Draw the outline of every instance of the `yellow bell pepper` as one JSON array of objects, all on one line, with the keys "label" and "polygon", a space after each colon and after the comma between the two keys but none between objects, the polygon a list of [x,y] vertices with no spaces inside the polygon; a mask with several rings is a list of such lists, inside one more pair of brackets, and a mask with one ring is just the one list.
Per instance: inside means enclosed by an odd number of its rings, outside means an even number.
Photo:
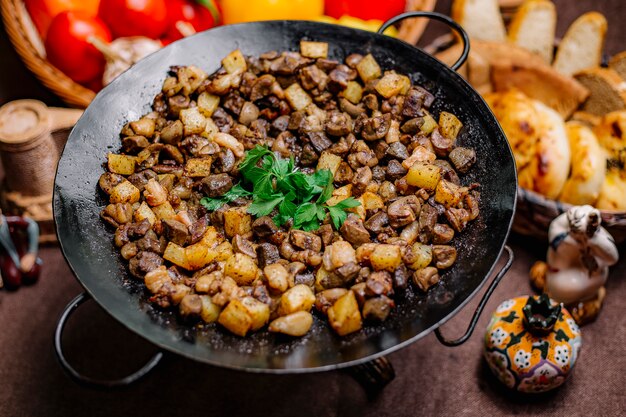
[{"label": "yellow bell pepper", "polygon": [[283,19],[290,20],[314,20],[323,14],[324,0],[221,0],[221,6],[224,24],[228,24],[254,21]]},{"label": "yellow bell pepper", "polygon": [[[364,20],[350,16],[344,15],[339,19],[324,15],[314,20],[319,22],[336,24],[357,29],[366,30],[366,31],[375,32],[381,27],[384,22],[383,21],[374,19],[370,20]],[[395,27],[391,26],[383,34],[393,37],[397,37],[398,33]]]}]

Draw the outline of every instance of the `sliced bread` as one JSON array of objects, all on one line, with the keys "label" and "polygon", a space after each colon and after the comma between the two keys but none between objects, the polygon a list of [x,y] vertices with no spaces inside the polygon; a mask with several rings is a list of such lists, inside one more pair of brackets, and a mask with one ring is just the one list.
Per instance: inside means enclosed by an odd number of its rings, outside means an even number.
[{"label": "sliced bread", "polygon": [[583,103],[582,110],[600,116],[616,110],[622,110],[626,108],[626,82],[613,69],[596,67],[584,70],[576,74],[575,78],[590,91],[590,95],[587,100]]},{"label": "sliced bread", "polygon": [[576,121],[581,123],[587,126],[592,128],[598,125],[602,120],[601,116],[596,115],[583,111],[575,111],[572,115],[570,119],[572,121]]},{"label": "sliced bread", "polygon": [[626,81],[626,50],[617,54],[612,57],[609,63],[609,67],[615,71]]},{"label": "sliced bread", "polygon": [[607,22],[604,16],[597,12],[589,12],[582,15],[571,24],[559,45],[553,65],[556,70],[566,75],[572,75],[582,70],[600,65],[607,28]]},{"label": "sliced bread", "polygon": [[585,100],[589,95],[589,91],[573,78],[559,73],[551,67],[545,64],[541,65],[529,65],[523,61],[513,62],[504,62],[500,61],[491,63],[491,80],[495,91],[505,91],[511,88],[515,88],[523,92],[528,96],[538,100],[555,110],[564,118],[568,118]]},{"label": "sliced bread", "polygon": [[452,7],[452,18],[458,22],[466,31],[472,39],[497,41],[503,43],[506,39],[506,32],[503,19],[499,7],[498,0],[454,0]]},{"label": "sliced bread", "polygon": [[[398,37],[408,43],[415,44],[419,41],[430,19],[422,18],[415,18],[405,21],[400,27],[398,33]],[[436,4],[437,0],[407,0],[407,10],[424,11],[433,11]]]},{"label": "sliced bread", "polygon": [[509,28],[508,35],[508,39],[511,43],[515,44],[541,56],[547,65],[552,62],[556,24],[556,10],[554,4],[548,0],[526,0],[514,15]]}]

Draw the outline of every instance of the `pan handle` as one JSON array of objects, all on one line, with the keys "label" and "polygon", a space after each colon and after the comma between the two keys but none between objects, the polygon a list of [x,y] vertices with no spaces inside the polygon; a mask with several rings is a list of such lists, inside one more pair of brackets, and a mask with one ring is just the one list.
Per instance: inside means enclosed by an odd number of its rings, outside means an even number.
[{"label": "pan handle", "polygon": [[148,373],[159,363],[163,356],[163,352],[158,352],[141,368],[137,371],[123,378],[111,380],[105,380],[93,378],[82,374],[74,368],[67,360],[64,354],[62,346],[62,337],[63,331],[68,319],[75,310],[86,301],[92,299],[87,293],[83,292],[70,301],[64,309],[59,319],[55,330],[54,339],[54,346],[57,358],[64,371],[76,382],[82,385],[99,388],[111,388],[125,386],[131,384],[144,376]]},{"label": "pan handle", "polygon": [[489,286],[479,303],[464,335],[458,339],[452,340],[445,338],[441,333],[439,328],[435,329],[435,334],[440,343],[446,346],[453,347],[460,345],[467,341],[472,334],[475,328],[479,318],[487,302],[497,286],[511,266],[514,259],[514,255],[512,249],[508,246],[503,247],[507,253],[508,258],[505,265],[502,268],[497,274]]},{"label": "pan handle", "polygon": [[455,71],[459,69],[465,62],[468,56],[470,48],[470,42],[469,37],[465,30],[458,23],[448,16],[437,12],[419,11],[414,11],[410,12],[406,12],[396,16],[384,22],[377,32],[378,34],[382,34],[389,27],[396,23],[408,18],[421,17],[426,17],[430,19],[437,20],[444,23],[457,32],[461,37],[463,44],[463,50],[461,55],[455,63],[450,67]]}]

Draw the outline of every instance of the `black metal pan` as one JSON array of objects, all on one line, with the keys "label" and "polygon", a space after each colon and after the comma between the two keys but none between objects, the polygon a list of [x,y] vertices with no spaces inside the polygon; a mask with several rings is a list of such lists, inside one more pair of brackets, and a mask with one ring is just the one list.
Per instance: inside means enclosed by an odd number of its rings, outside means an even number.
[{"label": "black metal pan", "polygon": [[[96,381],[74,371],[64,357],[61,347],[61,335],[66,319],[77,306],[90,296],[115,319],[160,348],[208,364],[254,372],[285,373],[322,371],[368,363],[360,368],[376,379],[385,361],[369,362],[415,341],[436,329],[458,312],[486,282],[505,246],[515,208],[517,181],[513,156],[502,130],[480,95],[453,70],[415,47],[396,39],[378,34],[333,25],[303,21],[268,21],[219,27],[176,42],[141,61],[100,92],[73,129],[59,163],[54,190],[54,214],[59,242],[66,259],[85,292],[67,306],[57,326],[55,345],[62,366],[79,382],[111,386],[132,382],[156,364],[160,356],[155,358],[136,374],[120,381]],[[427,294],[409,294],[384,323],[342,338],[336,336],[322,320],[316,319],[312,330],[302,339],[291,339],[263,332],[242,339],[213,326],[198,330],[178,321],[175,314],[154,309],[138,283],[129,276],[124,262],[112,242],[112,233],[99,218],[99,212],[108,202],[96,186],[107,154],[120,148],[119,132],[124,123],[147,113],[171,65],[196,65],[210,73],[220,68],[220,60],[232,50],[240,48],[244,54],[257,55],[270,50],[298,50],[300,39],[329,42],[329,56],[340,60],[351,53],[372,53],[383,68],[406,74],[435,94],[434,114],[444,110],[454,113],[465,124],[459,142],[475,149],[478,157],[476,165],[462,181],[481,183],[481,215],[454,242],[458,249],[458,261]],[[443,15],[417,12],[399,16],[385,25],[409,16],[428,16],[448,23],[462,32],[458,25]],[[457,341],[449,341],[438,334],[443,344],[456,345],[467,339],[480,313],[479,308],[466,335]],[[488,291],[489,295],[510,264],[510,251],[509,262],[499,273]],[[467,55],[468,45],[456,67],[460,66]]]}]

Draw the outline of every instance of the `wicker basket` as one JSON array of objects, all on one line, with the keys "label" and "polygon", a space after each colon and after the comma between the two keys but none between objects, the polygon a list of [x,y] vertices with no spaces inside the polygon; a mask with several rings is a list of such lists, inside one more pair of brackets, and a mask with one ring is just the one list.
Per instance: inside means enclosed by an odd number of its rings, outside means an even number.
[{"label": "wicker basket", "polygon": [[[95,96],[93,91],[76,83],[49,63],[45,57],[45,52],[40,38],[26,10],[23,0],[0,0],[0,8],[5,28],[15,49],[29,70],[48,88],[70,106],[81,108],[86,108]],[[401,39],[411,43],[416,43],[427,24],[427,19],[412,19],[403,22],[399,32]],[[433,10],[437,0],[408,0],[407,5],[407,10]]]}]

